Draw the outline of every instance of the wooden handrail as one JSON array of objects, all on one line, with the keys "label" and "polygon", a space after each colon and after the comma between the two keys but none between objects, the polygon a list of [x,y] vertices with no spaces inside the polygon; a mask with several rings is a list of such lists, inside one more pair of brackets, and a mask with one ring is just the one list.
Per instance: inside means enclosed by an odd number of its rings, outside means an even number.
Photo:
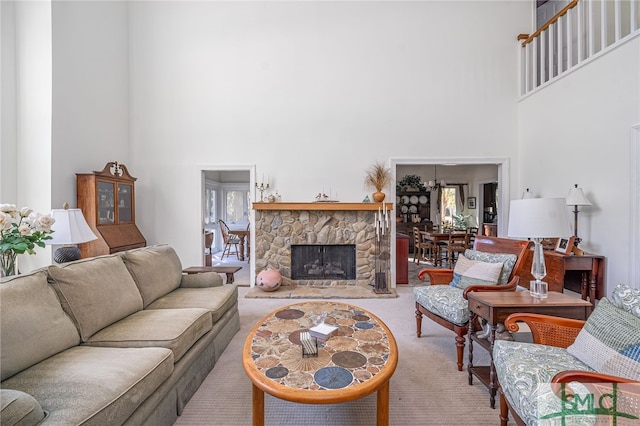
[{"label": "wooden handrail", "polygon": [[[556,22],[559,18],[563,16],[571,9],[577,6],[579,0],[573,0],[568,4],[548,21],[535,32],[528,37],[522,44],[522,47],[524,47],[536,38],[552,24]],[[522,34],[518,36],[518,40],[522,40],[521,39]]]}]

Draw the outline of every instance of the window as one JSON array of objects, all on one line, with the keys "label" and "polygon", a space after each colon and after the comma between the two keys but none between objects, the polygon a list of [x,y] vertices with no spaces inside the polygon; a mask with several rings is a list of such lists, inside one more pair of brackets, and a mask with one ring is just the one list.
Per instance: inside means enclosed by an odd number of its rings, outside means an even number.
[{"label": "window", "polygon": [[227,189],[225,192],[225,220],[229,223],[248,223],[248,214],[250,202],[250,191],[243,189]]},{"label": "window", "polygon": [[457,213],[457,187],[442,187],[441,212],[441,217],[444,224],[451,225],[453,224],[453,218]]}]

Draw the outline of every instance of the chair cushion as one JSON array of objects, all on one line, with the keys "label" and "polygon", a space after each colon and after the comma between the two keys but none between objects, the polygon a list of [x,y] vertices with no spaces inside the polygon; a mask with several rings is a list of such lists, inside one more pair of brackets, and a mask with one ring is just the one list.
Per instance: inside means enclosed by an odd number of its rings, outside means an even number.
[{"label": "chair cushion", "polygon": [[127,251],[120,254],[122,257],[127,268],[131,274],[142,296],[144,307],[146,307],[155,300],[169,293],[180,286],[182,275],[182,267],[180,259],[174,249],[167,245],[157,245]]},{"label": "chair cushion", "polygon": [[446,285],[435,285],[429,286],[414,287],[414,296],[416,301],[427,310],[455,324],[463,326],[469,322],[469,316],[468,301],[463,298],[463,290],[457,287]]},{"label": "chair cushion", "polygon": [[492,263],[502,263],[502,269],[498,281],[498,285],[507,284],[517,260],[517,255],[513,254],[499,253],[491,253],[468,249],[467,249],[464,254],[468,259]]},{"label": "chair cushion", "polygon": [[0,321],[2,328],[0,350],[1,381],[53,355],[80,343],[80,338],[77,330],[70,318],[64,312],[53,289],[48,285],[45,271],[41,270],[30,274],[24,274],[5,279],[0,286],[0,298],[1,302]]},{"label": "chair cushion", "polygon": [[496,285],[503,267],[503,263],[493,263],[467,259],[464,255],[460,255],[454,267],[454,277],[450,285],[463,289],[471,285]]},{"label": "chair cushion", "polygon": [[[561,407],[560,400],[552,391],[550,383],[554,375],[562,371],[570,370],[593,371],[586,365],[568,353],[566,349],[538,344],[500,340],[496,340],[493,349],[493,360],[499,383],[507,399],[514,410],[527,425],[534,425],[541,424],[539,418],[545,415],[559,412]],[[572,389],[579,393],[588,393],[587,389],[581,389],[579,385],[572,383]],[[581,416],[575,419],[584,419],[588,416]]]},{"label": "chair cushion", "polygon": [[611,303],[618,308],[623,309],[640,318],[640,289],[636,289],[624,284],[618,284],[614,290],[611,297]]},{"label": "chair cushion", "polygon": [[178,362],[187,351],[205,334],[212,328],[211,316],[207,310],[194,308],[192,309],[158,309],[139,311],[116,323],[109,326],[93,335],[85,344],[92,346],[131,348],[154,347],[161,347],[169,349],[173,352],[173,362]]},{"label": "chair cushion", "polygon": [[37,425],[45,418],[45,414],[41,406],[34,397],[24,392],[8,389],[0,389],[0,424],[7,426],[26,426]]},{"label": "chair cushion", "polygon": [[79,331],[83,342],[99,330],[124,318],[129,315],[142,309],[142,298],[136,285],[120,257],[115,254],[81,260],[63,265],[53,265],[48,267],[49,281],[56,291],[65,312],[71,317]]},{"label": "chair cushion", "polygon": [[603,297],[589,317],[573,344],[568,347],[567,351],[596,371],[602,373],[640,381],[640,319],[625,310],[617,308]]}]

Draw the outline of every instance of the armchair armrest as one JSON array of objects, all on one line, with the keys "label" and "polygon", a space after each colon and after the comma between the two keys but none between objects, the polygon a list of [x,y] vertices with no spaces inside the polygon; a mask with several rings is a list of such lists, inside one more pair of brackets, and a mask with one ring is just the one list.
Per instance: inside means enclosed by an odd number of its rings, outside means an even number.
[{"label": "armchair armrest", "polygon": [[557,373],[552,379],[551,383],[569,383],[573,381],[584,383],[634,383],[638,384],[638,389],[640,392],[640,384],[632,380],[616,376],[609,375],[596,372],[592,372],[576,370],[568,370]]},{"label": "armchair armrest", "polygon": [[468,293],[473,291],[482,292],[498,292],[515,291],[517,287],[519,281],[519,277],[517,276],[510,281],[504,285],[471,285],[465,288],[463,295],[464,299],[468,299]]},{"label": "armchair armrest", "polygon": [[517,322],[525,322],[531,330],[534,343],[557,347],[566,348],[572,344],[584,325],[585,321],[538,314],[518,313],[509,315],[505,321],[506,328],[511,332],[517,332],[519,329]]},{"label": "armchair armrest", "polygon": [[431,285],[445,285],[450,283],[453,279],[453,269],[424,269],[418,272],[418,277],[421,281],[425,281],[425,275],[429,275],[429,280]]}]

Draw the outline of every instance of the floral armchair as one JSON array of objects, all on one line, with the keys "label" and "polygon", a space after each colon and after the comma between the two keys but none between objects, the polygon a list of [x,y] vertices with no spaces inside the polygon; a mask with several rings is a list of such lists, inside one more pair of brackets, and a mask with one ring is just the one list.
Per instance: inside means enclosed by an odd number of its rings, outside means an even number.
[{"label": "floral armchair", "polygon": [[[505,324],[510,331],[519,331],[518,322],[525,322],[531,331],[534,343],[502,341],[495,341],[493,359],[500,387],[500,424],[506,426],[510,411],[517,425],[559,424],[560,418],[573,425],[615,424],[614,415],[619,416],[617,424],[624,424],[632,415],[631,424],[640,423],[640,290],[619,284],[612,294],[610,301],[604,297],[586,321],[575,320],[536,314],[514,313],[506,319]],[[615,413],[610,410],[598,413],[597,409],[612,402],[613,397],[616,401]],[[571,401],[577,402],[578,411],[570,412],[566,408],[574,405]],[[587,410],[590,401],[592,410]]]},{"label": "floral armchair", "polygon": [[515,291],[519,280],[518,274],[524,263],[524,256],[531,242],[493,237],[476,236],[473,250],[466,250],[464,256],[460,256],[454,269],[424,269],[419,272],[418,276],[423,282],[428,275],[430,285],[414,288],[416,327],[417,337],[421,337],[422,317],[425,316],[456,333],[457,365],[460,372],[463,368],[463,356],[470,315],[468,307],[467,293],[471,291]]}]

